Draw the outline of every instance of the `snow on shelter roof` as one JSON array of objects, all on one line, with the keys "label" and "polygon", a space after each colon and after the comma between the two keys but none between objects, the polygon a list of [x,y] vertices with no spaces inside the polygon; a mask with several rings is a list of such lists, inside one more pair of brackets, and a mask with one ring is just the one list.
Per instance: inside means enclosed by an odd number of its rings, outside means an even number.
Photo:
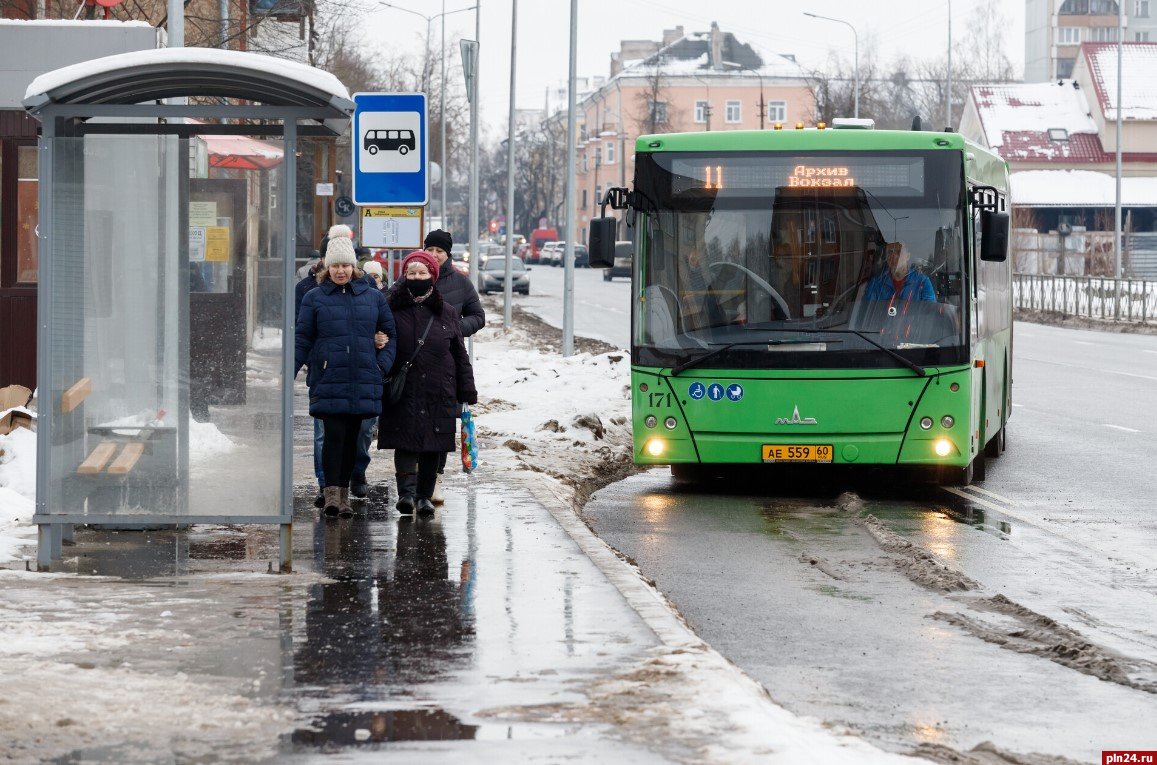
[{"label": "snow on shelter roof", "polygon": [[[1114,207],[1116,202],[1116,180],[1113,176],[1089,170],[1033,170],[1014,173],[1010,175],[1011,196],[1017,206],[1038,207]],[[1123,207],[1157,207],[1157,178],[1145,177],[1122,177],[1121,182],[1121,198]]]},{"label": "snow on shelter roof", "polygon": [[354,110],[354,104],[345,86],[333,74],[296,62],[253,53],[206,48],[163,48],[108,56],[64,67],[38,76],[28,85],[23,104],[34,115],[47,104],[136,104],[183,96],[209,96],[244,99],[274,106],[301,107],[325,107],[333,110],[333,117],[348,119]]}]

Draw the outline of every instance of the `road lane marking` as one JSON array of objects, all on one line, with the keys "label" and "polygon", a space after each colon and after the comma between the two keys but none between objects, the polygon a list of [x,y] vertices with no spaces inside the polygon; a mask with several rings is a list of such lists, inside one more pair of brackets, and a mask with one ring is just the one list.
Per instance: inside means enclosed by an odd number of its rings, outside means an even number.
[{"label": "road lane marking", "polygon": [[1067,363],[1044,359],[1040,359],[1029,357],[1020,357],[1026,361],[1032,361],[1044,364],[1049,364],[1076,369],[1089,372],[1118,375],[1152,381],[1157,381],[1157,377],[1114,370],[1102,369],[1081,365]]},{"label": "road lane marking", "polygon": [[1103,423],[1104,427],[1131,433],[1139,433],[1143,431],[1131,428],[1107,423]]},{"label": "road lane marking", "polygon": [[[956,487],[943,486],[942,489],[964,499],[1015,519],[1048,534],[1056,536],[1085,551],[1096,551],[1112,561],[1132,566],[1143,567],[1136,560],[1126,557],[1120,552],[1108,550],[1083,538],[1072,535],[1055,526],[1048,523],[1046,519],[1037,520],[1023,512],[987,500]],[[974,486],[967,486],[972,490],[979,490]]]},{"label": "road lane marking", "polygon": [[977,486],[969,486],[968,489],[980,493],[996,500],[1002,502],[1012,505],[1018,505],[1020,503],[1012,499],[1005,497],[994,492],[989,491]]}]

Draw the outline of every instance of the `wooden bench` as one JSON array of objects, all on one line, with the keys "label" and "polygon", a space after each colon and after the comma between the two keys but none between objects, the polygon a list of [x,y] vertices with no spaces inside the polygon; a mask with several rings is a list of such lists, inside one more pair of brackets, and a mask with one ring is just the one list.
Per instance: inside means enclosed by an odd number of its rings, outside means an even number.
[{"label": "wooden bench", "polygon": [[144,453],[145,444],[139,441],[135,441],[125,444],[119,455],[109,464],[110,460],[117,451],[120,444],[110,441],[102,441],[92,451],[77,469],[77,473],[88,475],[98,474],[104,470],[106,465],[108,474],[115,475],[123,475],[129,473],[136,465]]}]

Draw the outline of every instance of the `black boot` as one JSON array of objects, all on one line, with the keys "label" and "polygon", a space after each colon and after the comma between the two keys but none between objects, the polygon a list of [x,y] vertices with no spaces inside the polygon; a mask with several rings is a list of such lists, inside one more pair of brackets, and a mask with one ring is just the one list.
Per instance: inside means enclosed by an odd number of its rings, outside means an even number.
[{"label": "black boot", "polygon": [[399,473],[395,475],[399,498],[395,508],[402,514],[411,514],[415,511],[416,502],[415,498],[417,486],[417,473]]},{"label": "black boot", "polygon": [[351,478],[350,493],[354,498],[363,499],[368,496],[368,484],[365,475],[355,475]]},{"label": "black boot", "polygon": [[319,509],[325,507],[324,487],[319,487],[317,495],[314,501],[314,506]]},{"label": "black boot", "polygon": [[435,507],[431,499],[426,497],[421,497],[417,499],[416,509],[418,515],[427,516],[435,514]]}]

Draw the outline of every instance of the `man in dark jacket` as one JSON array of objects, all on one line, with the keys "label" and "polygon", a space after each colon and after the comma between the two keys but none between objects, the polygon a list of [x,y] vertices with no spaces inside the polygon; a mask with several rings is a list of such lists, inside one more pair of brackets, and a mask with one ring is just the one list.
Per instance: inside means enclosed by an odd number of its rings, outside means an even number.
[{"label": "man in dark jacket", "polygon": [[[428,233],[424,241],[424,249],[435,256],[438,262],[439,272],[437,287],[445,303],[453,307],[458,314],[463,338],[470,337],[485,325],[486,318],[473,282],[454,267],[450,256],[453,244],[450,233],[439,228]],[[448,454],[442,453],[439,466],[437,482],[433,495],[433,503],[442,504],[444,500],[442,481]]]}]

